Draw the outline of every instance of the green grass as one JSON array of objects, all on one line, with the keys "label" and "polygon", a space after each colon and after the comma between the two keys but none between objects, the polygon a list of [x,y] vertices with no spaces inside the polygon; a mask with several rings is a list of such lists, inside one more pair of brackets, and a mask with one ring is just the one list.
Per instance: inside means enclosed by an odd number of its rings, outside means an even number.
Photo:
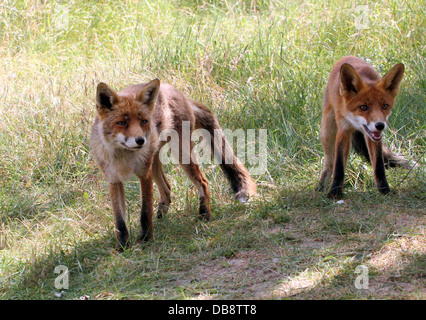
[{"label": "green grass", "polygon": [[[86,295],[96,299],[424,299],[425,254],[424,219],[425,195],[424,153],[425,147],[425,18],[423,1],[379,1],[368,6],[367,29],[356,29],[358,2],[333,1],[311,2],[226,0],[120,2],[112,1],[59,2],[17,1],[0,3],[0,230],[0,299],[73,299]],[[260,195],[248,206],[235,204],[228,185],[217,166],[203,166],[210,183],[212,202],[212,222],[204,223],[196,220],[197,206],[196,192],[180,169],[169,165],[166,170],[172,189],[172,208],[164,219],[155,221],[155,241],[145,245],[135,245],[138,232],[139,187],[135,179],[126,184],[126,190],[132,247],[122,254],[116,254],[112,212],[105,180],[89,153],[88,136],[95,113],[94,96],[97,83],[103,81],[117,89],[154,78],[172,84],[194,99],[204,102],[214,111],[223,127],[231,129],[268,129],[268,171],[256,177]],[[348,53],[366,59],[383,75],[397,62],[405,63],[406,71],[385,138],[391,149],[419,162],[419,168],[408,173],[402,169],[389,170],[386,175],[395,194],[385,197],[376,192],[370,166],[354,155],[350,156],[346,176],[344,204],[338,204],[313,191],[320,173],[323,154],[319,138],[322,96],[328,74],[336,60]],[[70,270],[69,287],[60,298],[56,296],[54,268],[59,265],[66,265]],[[369,266],[370,290],[357,290],[354,285],[356,267],[361,264]]]}]

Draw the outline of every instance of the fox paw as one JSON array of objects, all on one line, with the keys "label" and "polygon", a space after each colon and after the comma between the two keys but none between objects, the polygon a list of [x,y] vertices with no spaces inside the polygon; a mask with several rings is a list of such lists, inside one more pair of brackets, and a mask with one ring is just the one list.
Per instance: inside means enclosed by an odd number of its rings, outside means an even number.
[{"label": "fox paw", "polygon": [[331,190],[327,195],[327,199],[328,198],[331,200],[340,200],[342,197],[342,190],[337,189],[333,189],[335,190]]}]

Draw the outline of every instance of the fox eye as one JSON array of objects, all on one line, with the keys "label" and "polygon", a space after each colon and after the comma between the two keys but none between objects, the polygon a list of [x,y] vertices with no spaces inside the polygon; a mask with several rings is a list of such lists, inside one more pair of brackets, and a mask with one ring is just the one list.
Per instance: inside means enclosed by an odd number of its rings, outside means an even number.
[{"label": "fox eye", "polygon": [[383,110],[387,110],[389,107],[389,105],[387,104],[383,104],[382,108]]},{"label": "fox eye", "polygon": [[364,111],[368,110],[368,106],[366,105],[361,105],[359,108],[363,111]]},{"label": "fox eye", "polygon": [[118,120],[117,125],[123,126],[127,126],[127,122],[125,121],[119,121]]},{"label": "fox eye", "polygon": [[148,123],[148,120],[141,120],[141,124],[143,125]]}]

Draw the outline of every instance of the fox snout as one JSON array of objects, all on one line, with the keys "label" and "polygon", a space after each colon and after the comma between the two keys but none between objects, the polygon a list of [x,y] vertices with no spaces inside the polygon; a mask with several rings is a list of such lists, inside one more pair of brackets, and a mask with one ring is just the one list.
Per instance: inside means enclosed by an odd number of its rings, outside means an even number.
[{"label": "fox snout", "polygon": [[141,137],[137,137],[136,139],[135,137],[135,141],[137,145],[142,146],[145,142],[145,138]]},{"label": "fox snout", "polygon": [[120,134],[116,136],[121,145],[129,149],[139,149],[143,147],[143,146],[146,142],[146,138],[142,136],[132,137],[127,137],[121,134]]},{"label": "fox snout", "polygon": [[381,140],[382,136],[382,131],[384,131],[385,130],[387,126],[386,122],[378,121],[376,122],[371,122],[367,125],[365,125],[363,126],[364,130],[371,139],[371,140],[376,141],[376,142]]},{"label": "fox snout", "polygon": [[380,121],[371,121],[371,122],[367,124],[368,129],[373,132],[378,131],[380,132],[385,130],[387,126],[386,122]]},{"label": "fox snout", "polygon": [[130,148],[141,148],[144,144],[146,140],[144,137],[140,136],[136,137],[137,138],[130,137],[126,139],[126,146]]},{"label": "fox snout", "polygon": [[375,128],[379,131],[383,131],[386,127],[386,124],[383,122],[376,122],[375,124]]}]

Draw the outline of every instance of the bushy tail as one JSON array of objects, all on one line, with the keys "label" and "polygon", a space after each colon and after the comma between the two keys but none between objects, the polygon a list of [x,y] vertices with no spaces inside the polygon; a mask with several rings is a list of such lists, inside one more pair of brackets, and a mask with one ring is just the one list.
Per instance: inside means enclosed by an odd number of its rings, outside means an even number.
[{"label": "bushy tail", "polygon": [[256,184],[250,175],[247,169],[235,155],[232,149],[227,141],[217,120],[213,114],[205,105],[191,100],[192,106],[195,116],[195,129],[201,128],[205,129],[209,132],[211,139],[211,145],[212,151],[220,164],[220,167],[230,183],[232,189],[235,194],[235,198],[241,202],[247,202],[249,197],[256,195],[257,191]]},{"label": "bushy tail", "polygon": [[[389,150],[382,141],[382,146],[384,162],[386,168],[399,166],[407,169],[411,169],[414,165],[410,163],[410,161],[401,156],[394,153]],[[368,150],[363,133],[359,131],[355,131],[352,137],[352,145],[355,151],[362,156],[371,163],[369,155]]]}]

